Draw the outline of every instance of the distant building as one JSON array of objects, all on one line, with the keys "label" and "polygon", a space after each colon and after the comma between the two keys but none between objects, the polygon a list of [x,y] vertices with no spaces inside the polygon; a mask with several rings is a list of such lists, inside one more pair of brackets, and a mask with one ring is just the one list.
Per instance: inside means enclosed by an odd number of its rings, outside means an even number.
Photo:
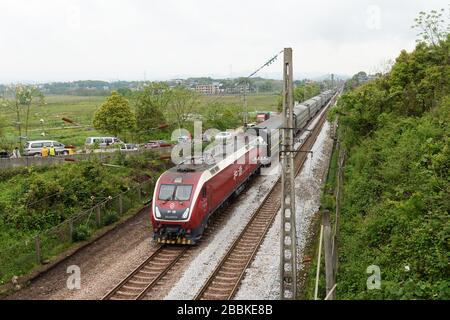
[{"label": "distant building", "polygon": [[230,87],[226,89],[226,93],[233,94],[242,94],[246,93],[247,95],[251,90],[249,84],[242,84],[244,85],[240,85],[233,87],[230,88]]},{"label": "distant building", "polygon": [[207,84],[209,85],[198,84],[197,86],[196,84],[195,91],[197,92],[206,95],[214,95],[220,93],[220,90],[219,85],[215,84]]}]

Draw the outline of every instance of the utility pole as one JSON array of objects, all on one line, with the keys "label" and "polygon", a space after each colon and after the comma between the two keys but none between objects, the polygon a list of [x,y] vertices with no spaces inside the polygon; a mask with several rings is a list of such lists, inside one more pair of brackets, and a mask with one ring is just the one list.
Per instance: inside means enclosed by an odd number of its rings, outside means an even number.
[{"label": "utility pole", "polygon": [[296,300],[296,284],[297,265],[296,258],[297,254],[296,245],[296,210],[295,201],[294,162],[293,110],[294,106],[293,89],[293,77],[292,48],[284,48],[284,67],[283,76],[284,80],[283,93],[283,122],[281,152],[282,178],[281,220],[280,259],[280,297],[282,300],[289,299]]},{"label": "utility pole", "polygon": [[330,213],[327,209],[322,212],[322,218],[324,242],[325,256],[326,281],[326,293],[330,300],[335,300],[335,291],[331,292],[333,290],[335,283],[333,259],[333,238],[331,230],[330,219]]},{"label": "utility pole", "polygon": [[244,129],[246,129],[248,124],[248,108],[247,91],[247,86],[245,85],[243,94],[244,106]]}]

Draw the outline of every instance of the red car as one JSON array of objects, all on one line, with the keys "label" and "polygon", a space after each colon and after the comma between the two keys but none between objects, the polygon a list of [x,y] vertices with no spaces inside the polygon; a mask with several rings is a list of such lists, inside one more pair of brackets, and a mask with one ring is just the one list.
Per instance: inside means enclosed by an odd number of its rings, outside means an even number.
[{"label": "red car", "polygon": [[171,144],[163,140],[156,140],[154,141],[150,141],[144,146],[147,148],[152,149],[156,148],[171,147]]}]

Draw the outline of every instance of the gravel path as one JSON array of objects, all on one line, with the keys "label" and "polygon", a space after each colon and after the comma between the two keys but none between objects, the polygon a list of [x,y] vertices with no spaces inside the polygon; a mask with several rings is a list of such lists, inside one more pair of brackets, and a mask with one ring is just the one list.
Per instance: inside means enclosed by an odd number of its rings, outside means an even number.
[{"label": "gravel path", "polygon": [[[155,245],[150,242],[151,229],[148,217],[148,209],[142,211],[128,221],[89,246],[81,250],[64,262],[49,271],[34,281],[27,287],[11,295],[6,299],[99,299],[136,267],[155,249]],[[67,290],[67,280],[70,275],[67,272],[67,266],[78,265],[81,271],[81,289]]]},{"label": "gravel path", "polygon": [[[295,180],[296,188],[296,198],[298,255],[298,262],[299,268],[303,268],[303,251],[306,245],[306,241],[309,229],[312,219],[318,212],[320,206],[321,188],[323,184],[322,178],[327,168],[328,160],[331,155],[333,140],[329,137],[330,124],[326,122],[313,147],[313,158],[309,157],[305,163],[303,168]],[[277,217],[268,233],[255,259],[247,271],[241,286],[235,297],[236,300],[268,300],[279,299],[279,262],[280,254],[279,250],[280,234],[280,223],[281,217],[279,213]]]}]

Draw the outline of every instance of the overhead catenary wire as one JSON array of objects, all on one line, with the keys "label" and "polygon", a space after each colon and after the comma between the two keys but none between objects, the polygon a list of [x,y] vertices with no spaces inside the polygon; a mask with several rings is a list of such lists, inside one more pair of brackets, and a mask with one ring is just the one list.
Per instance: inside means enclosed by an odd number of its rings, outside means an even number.
[{"label": "overhead catenary wire", "polygon": [[[262,70],[267,67],[274,63],[278,58],[284,51],[285,50],[282,50],[268,60],[262,65],[252,72],[247,76],[240,79],[235,85],[236,86],[242,85],[244,83],[254,76]],[[213,104],[225,96],[225,95],[223,92],[212,100],[206,103],[207,104]],[[137,132],[133,133],[139,135],[143,133],[146,133],[150,131],[151,131],[155,130],[153,128],[149,130],[144,130]]]},{"label": "overhead catenary wire", "polygon": [[[259,67],[249,75],[240,79],[241,80],[237,82],[236,86],[238,86],[244,83],[248,80],[254,76],[259,72],[266,67],[267,67],[276,61],[280,55],[281,54],[285,51],[283,50],[282,50],[276,54],[276,55],[272,57],[262,65]],[[220,99],[224,97],[224,95],[223,93],[217,97],[213,100],[208,103],[210,104],[217,102]]]}]

